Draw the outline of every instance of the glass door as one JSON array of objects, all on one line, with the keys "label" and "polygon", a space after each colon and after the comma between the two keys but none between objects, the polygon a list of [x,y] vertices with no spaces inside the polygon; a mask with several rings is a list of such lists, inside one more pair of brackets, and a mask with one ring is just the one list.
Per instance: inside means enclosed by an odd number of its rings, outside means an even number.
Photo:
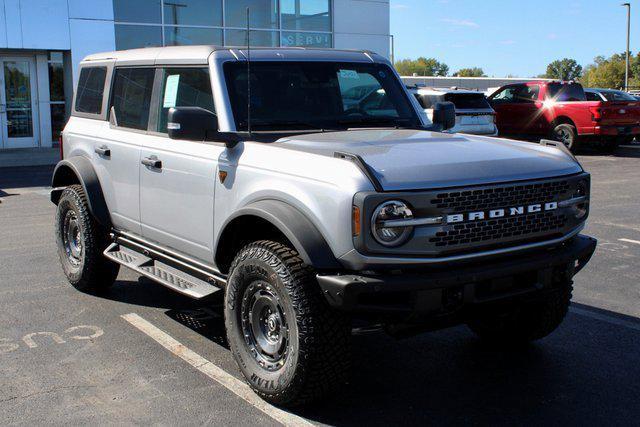
[{"label": "glass door", "polygon": [[22,57],[2,57],[0,61],[0,124],[2,140],[2,148],[24,148],[37,146],[38,134],[36,107],[36,95],[35,62],[34,58]]}]

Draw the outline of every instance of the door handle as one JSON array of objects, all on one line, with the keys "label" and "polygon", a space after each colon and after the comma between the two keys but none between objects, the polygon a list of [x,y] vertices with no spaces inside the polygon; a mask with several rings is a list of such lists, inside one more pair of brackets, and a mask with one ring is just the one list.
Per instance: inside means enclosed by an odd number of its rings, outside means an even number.
[{"label": "door handle", "polygon": [[151,155],[153,156],[146,157],[141,160],[141,162],[143,165],[158,169],[162,169],[162,161],[158,159],[155,155]]},{"label": "door handle", "polygon": [[94,150],[95,154],[96,153],[102,156],[109,157],[111,156],[110,149],[105,145],[101,145],[103,146],[97,147]]}]

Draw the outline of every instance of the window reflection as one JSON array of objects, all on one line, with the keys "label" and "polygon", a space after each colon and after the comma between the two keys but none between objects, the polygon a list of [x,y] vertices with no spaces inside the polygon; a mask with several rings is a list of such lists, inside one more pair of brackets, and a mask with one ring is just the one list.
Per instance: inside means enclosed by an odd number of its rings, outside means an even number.
[{"label": "window reflection", "polygon": [[250,7],[250,28],[278,28],[278,9],[277,0],[233,0],[225,2],[225,25],[229,27],[237,27],[246,28],[246,8]]},{"label": "window reflection", "polygon": [[[250,33],[251,40],[250,41],[252,47],[274,47],[278,46],[278,32],[272,31],[262,31],[252,30]],[[225,45],[230,46],[247,46],[247,30],[226,30],[225,35]]]},{"label": "window reflection", "polygon": [[281,0],[281,6],[282,28],[292,30],[321,31],[331,31],[331,23],[329,11],[330,4],[329,0]]},{"label": "window reflection", "polygon": [[165,27],[165,45],[169,46],[186,45],[222,45],[223,31],[220,29],[200,28],[181,27]]},{"label": "window reflection", "polygon": [[222,26],[222,0],[164,0],[164,23],[171,25],[191,25],[214,26]]},{"label": "window reflection", "polygon": [[150,23],[161,24],[161,0],[113,0],[114,18],[116,22]]},{"label": "window reflection", "polygon": [[162,46],[162,39],[161,26],[148,26],[126,25],[115,25],[115,32],[116,46],[118,50],[121,50],[137,48]]}]

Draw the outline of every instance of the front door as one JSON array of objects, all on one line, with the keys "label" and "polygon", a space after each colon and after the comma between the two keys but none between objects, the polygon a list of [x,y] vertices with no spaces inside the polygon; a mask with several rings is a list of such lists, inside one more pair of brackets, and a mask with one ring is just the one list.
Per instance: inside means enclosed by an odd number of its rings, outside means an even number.
[{"label": "front door", "polygon": [[38,136],[36,92],[37,87],[36,80],[35,62],[34,58],[24,57],[0,57],[0,128],[1,148],[24,148],[37,146]]}]

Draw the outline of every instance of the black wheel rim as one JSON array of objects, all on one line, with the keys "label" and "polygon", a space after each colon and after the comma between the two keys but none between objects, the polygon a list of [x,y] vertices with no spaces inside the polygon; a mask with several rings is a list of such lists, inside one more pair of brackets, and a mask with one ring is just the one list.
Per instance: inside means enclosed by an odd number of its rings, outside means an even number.
[{"label": "black wheel rim", "polygon": [[62,236],[64,249],[70,263],[75,266],[78,266],[81,262],[83,251],[83,246],[81,236],[81,230],[77,214],[72,210],[68,210],[65,214],[63,222]]},{"label": "black wheel rim", "polygon": [[249,284],[245,290],[242,301],[241,316],[242,332],[251,355],[262,368],[269,371],[276,371],[283,366],[286,360],[289,341],[289,329],[286,317],[280,298],[269,283],[258,280]]},{"label": "black wheel rim", "polygon": [[572,143],[572,136],[570,131],[566,129],[562,128],[557,130],[556,131],[556,136],[557,140],[561,142],[566,146],[571,149]]}]

